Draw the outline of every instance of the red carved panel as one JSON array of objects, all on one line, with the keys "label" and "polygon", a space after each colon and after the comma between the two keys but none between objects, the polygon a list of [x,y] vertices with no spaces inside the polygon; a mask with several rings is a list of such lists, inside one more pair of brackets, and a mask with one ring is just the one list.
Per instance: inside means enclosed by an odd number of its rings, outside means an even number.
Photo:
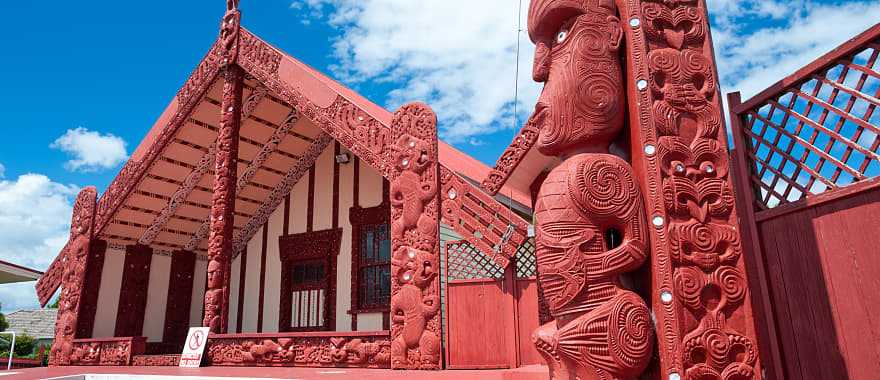
[{"label": "red carved panel", "polygon": [[646,369],[653,350],[653,332],[650,312],[641,297],[621,286],[621,276],[640,267],[649,255],[645,213],[640,189],[631,166],[619,157],[609,154],[609,146],[623,132],[625,100],[623,74],[620,58],[622,30],[613,1],[575,2],[532,0],[528,20],[529,35],[536,46],[533,78],[546,84],[528,124],[538,129],[534,147],[543,154],[564,160],[549,173],[540,185],[535,204],[535,239],[539,292],[554,320],[539,327],[531,339],[549,366],[551,378],[612,379],[636,378]]},{"label": "red carved panel", "polygon": [[439,278],[439,230],[440,214],[438,148],[436,117],[430,107],[419,103],[404,105],[395,113],[392,125],[394,144],[390,147],[393,153],[390,198],[391,205],[392,271],[391,299],[392,369],[439,369],[441,365]]},{"label": "red carved panel", "polygon": [[302,260],[325,260],[326,266],[325,277],[323,281],[327,287],[327,292],[324,301],[323,329],[335,324],[336,288],[336,273],[337,259],[341,246],[342,229],[332,229],[330,230],[315,231],[279,237],[281,269],[280,285],[279,331],[284,332],[291,331],[293,279],[291,269],[294,262]]},{"label": "red carved panel", "polygon": [[114,335],[118,337],[138,336],[142,335],[146,306],[152,255],[152,248],[145,246],[133,245],[126,247],[126,254],[125,259]]},{"label": "red carved panel", "polygon": [[62,283],[65,267],[64,265],[67,259],[67,254],[71,242],[67,242],[60,252],[37,282],[35,285],[37,295],[41,306],[45,307]]},{"label": "red carved panel", "polygon": [[177,251],[173,253],[171,263],[165,315],[165,324],[163,332],[163,343],[178,346],[178,350],[182,348],[190,325],[190,310],[196,257],[195,253],[187,251]]},{"label": "red carved panel", "polygon": [[638,19],[626,24],[629,72],[631,143],[636,171],[646,192],[647,208],[651,222],[653,307],[656,317],[660,348],[661,371],[664,377],[677,375],[687,379],[723,378],[760,379],[762,374],[745,269],[729,172],[727,145],[705,3],[698,0],[619,0],[621,14],[626,20]]},{"label": "red carved panel", "polygon": [[536,143],[538,138],[539,126],[534,120],[529,119],[497,161],[495,166],[490,172],[481,184],[481,188],[485,190],[489,195],[496,195]]},{"label": "red carved panel", "polygon": [[515,255],[517,248],[527,239],[528,223],[512,211],[465,180],[445,167],[440,166],[440,175],[441,195],[443,199],[442,210],[442,219],[445,224],[452,227],[471,243],[485,253],[492,256],[496,263],[502,267],[506,267]]},{"label": "red carved panel", "polygon": [[220,124],[218,132],[215,160],[210,227],[208,246],[208,274],[203,325],[209,327],[213,333],[225,333],[227,328],[229,293],[229,283],[228,278],[231,272],[235,200],[236,194],[238,147],[241,122],[244,73],[242,69],[234,65],[226,66],[221,107]]},{"label": "red carved panel", "polygon": [[102,240],[93,240],[90,245],[90,251],[86,269],[78,321],[76,337],[81,338],[91,338],[93,330],[97,308],[99,291],[101,282],[104,260],[107,247],[107,242]]},{"label": "red carved panel", "polygon": [[132,357],[144,353],[146,337],[133,337],[92,339],[80,339],[73,341],[73,348],[70,360],[69,365],[80,366],[128,366],[132,364]]},{"label": "red carved panel", "polygon": [[390,368],[391,346],[389,339],[389,333],[385,331],[376,333],[290,333],[264,334],[238,334],[210,335],[206,354],[210,365],[217,366],[291,367],[340,367],[363,368]]},{"label": "red carved panel", "polygon": [[166,355],[136,355],[132,357],[132,366],[152,367],[161,366],[169,366],[174,367],[179,366],[180,358],[181,354],[168,354]]},{"label": "red carved panel", "polygon": [[60,296],[56,322],[55,335],[50,354],[49,365],[68,365],[74,346],[73,342],[77,331],[79,314],[81,309],[85,278],[90,256],[90,244],[94,233],[97,191],[94,187],[87,187],[80,191],[74,204],[66,256],[60,256],[64,270],[61,287],[62,291]]}]

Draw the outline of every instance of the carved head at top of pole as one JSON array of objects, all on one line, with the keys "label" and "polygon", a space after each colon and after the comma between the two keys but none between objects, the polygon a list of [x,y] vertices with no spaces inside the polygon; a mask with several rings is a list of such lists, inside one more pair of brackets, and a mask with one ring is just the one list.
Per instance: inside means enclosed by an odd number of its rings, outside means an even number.
[{"label": "carved head at top of pole", "polygon": [[624,87],[619,53],[622,41],[622,31],[614,0],[531,0],[528,17],[529,36],[536,45],[533,73],[534,80],[546,84],[530,121],[540,129],[537,147],[545,155],[562,156],[585,152],[605,152],[623,128],[625,106]]}]

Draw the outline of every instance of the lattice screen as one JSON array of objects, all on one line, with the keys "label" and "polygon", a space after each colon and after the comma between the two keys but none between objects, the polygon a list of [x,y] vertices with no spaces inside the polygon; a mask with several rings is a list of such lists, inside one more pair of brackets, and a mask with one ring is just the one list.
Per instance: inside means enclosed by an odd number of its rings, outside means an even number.
[{"label": "lattice screen", "polygon": [[474,246],[465,240],[451,241],[446,243],[446,275],[449,280],[492,279],[502,279],[504,276],[504,268],[500,266],[491,258],[487,256]]},{"label": "lattice screen", "polygon": [[[785,83],[794,83],[770,95],[763,95],[766,99],[749,108],[733,110],[741,117],[743,136],[750,148],[746,152],[751,163],[751,181],[758,195],[756,201],[758,209],[767,209],[880,175],[880,110],[880,79],[878,57],[880,50],[880,28],[876,27],[826,56],[831,61],[820,60],[786,79]],[[754,99],[744,105],[755,104]]]},{"label": "lattice screen", "polygon": [[529,278],[537,275],[536,250],[534,243],[534,238],[528,238],[518,249],[516,255],[516,270],[517,278]]}]

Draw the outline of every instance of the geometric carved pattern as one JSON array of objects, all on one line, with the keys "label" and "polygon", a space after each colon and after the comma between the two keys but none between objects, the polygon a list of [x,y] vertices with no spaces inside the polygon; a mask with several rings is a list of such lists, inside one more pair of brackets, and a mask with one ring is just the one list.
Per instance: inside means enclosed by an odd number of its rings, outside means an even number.
[{"label": "geometric carved pattern", "polygon": [[742,259],[735,204],[728,169],[728,153],[705,5],[702,0],[619,0],[621,19],[635,21],[623,23],[627,46],[630,129],[633,162],[645,192],[646,206],[651,223],[653,307],[660,351],[661,377],[693,379],[759,379],[762,373],[744,263]]},{"label": "geometric carved pattern", "polygon": [[446,275],[448,280],[496,279],[503,279],[505,269],[496,264],[495,262],[465,240],[451,241],[446,243]]},{"label": "geometric carved pattern", "polygon": [[216,366],[295,367],[341,367],[364,368],[390,368],[390,345],[387,332],[377,334],[369,333],[334,333],[293,333],[213,335],[209,338],[206,354],[209,365]]},{"label": "geometric carved pattern", "polygon": [[94,239],[91,243],[89,257],[84,280],[84,289],[81,298],[81,304],[79,313],[77,331],[76,336],[82,338],[88,338],[92,337],[98,303],[98,298],[102,275],[102,271],[107,247],[107,241]]},{"label": "geometric carved pattern", "polygon": [[741,119],[743,138],[747,144],[746,153],[749,164],[750,184],[755,194],[756,208],[767,209],[880,175],[880,99],[880,64],[877,59],[880,52],[880,26],[876,26],[861,35],[745,103],[734,108],[733,112]]},{"label": "geometric carved pattern", "polygon": [[193,281],[196,258],[194,252],[184,251],[177,251],[172,254],[164,324],[163,336],[163,343],[174,347],[176,351],[183,347],[190,321],[190,308],[192,296]]}]

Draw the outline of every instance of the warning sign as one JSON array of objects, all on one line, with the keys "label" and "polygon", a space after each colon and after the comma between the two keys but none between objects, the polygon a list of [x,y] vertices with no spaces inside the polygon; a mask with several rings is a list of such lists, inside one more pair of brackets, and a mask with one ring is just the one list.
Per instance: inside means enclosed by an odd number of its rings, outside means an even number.
[{"label": "warning sign", "polygon": [[206,327],[192,327],[189,330],[180,360],[179,367],[193,368],[197,368],[200,366],[205,348],[207,344],[207,340],[210,328]]}]

